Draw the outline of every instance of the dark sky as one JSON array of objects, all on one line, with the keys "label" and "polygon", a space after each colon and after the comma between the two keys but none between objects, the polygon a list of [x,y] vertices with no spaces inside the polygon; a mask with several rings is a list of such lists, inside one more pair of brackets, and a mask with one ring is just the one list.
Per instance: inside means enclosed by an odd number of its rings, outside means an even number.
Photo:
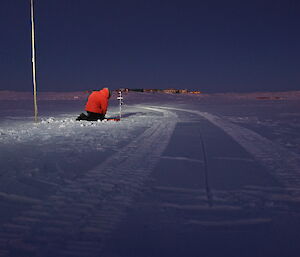
[{"label": "dark sky", "polygon": [[[196,0],[140,1],[122,0],[118,1],[86,0],[35,0],[37,72],[38,91],[74,91],[100,88],[105,85],[114,88],[124,87],[135,88],[165,88],[174,87],[178,88],[199,89],[206,92],[240,92],[259,91],[300,90],[300,5],[298,0]],[[32,91],[31,66],[31,45],[30,0],[1,0],[0,13],[0,31],[1,35],[0,46],[0,90]]]}]

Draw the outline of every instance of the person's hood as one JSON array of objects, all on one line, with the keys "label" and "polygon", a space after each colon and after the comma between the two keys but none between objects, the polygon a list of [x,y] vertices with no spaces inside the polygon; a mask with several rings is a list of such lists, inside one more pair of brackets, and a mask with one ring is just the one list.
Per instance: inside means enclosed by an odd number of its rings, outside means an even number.
[{"label": "person's hood", "polygon": [[110,96],[110,92],[108,88],[102,88],[104,89],[100,90],[101,94],[102,94],[106,97],[109,98]]}]

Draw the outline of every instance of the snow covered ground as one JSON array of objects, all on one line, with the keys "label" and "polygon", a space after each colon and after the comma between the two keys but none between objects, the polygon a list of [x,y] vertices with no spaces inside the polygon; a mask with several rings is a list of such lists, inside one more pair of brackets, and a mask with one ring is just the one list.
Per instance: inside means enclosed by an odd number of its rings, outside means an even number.
[{"label": "snow covered ground", "polygon": [[[100,122],[74,121],[85,105],[82,100],[44,100],[39,102],[40,122],[33,123],[32,102],[24,97],[19,98],[10,93],[10,100],[0,102],[0,209],[0,256],[103,256],[108,257],[159,256],[259,256],[263,257],[284,256],[299,256],[300,212],[300,112],[299,92],[288,93],[240,95],[236,94],[202,95],[180,95],[131,93],[125,96],[123,117],[120,122],[108,121]],[[116,117],[118,113],[117,101],[112,99],[107,117]],[[55,94],[51,94],[51,99],[55,99]],[[67,99],[73,99],[70,93]]]}]

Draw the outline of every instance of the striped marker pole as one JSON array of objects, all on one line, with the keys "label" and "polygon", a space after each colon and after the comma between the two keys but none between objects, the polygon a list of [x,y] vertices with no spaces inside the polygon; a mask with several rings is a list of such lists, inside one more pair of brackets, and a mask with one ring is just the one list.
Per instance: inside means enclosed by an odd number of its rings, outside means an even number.
[{"label": "striped marker pole", "polygon": [[123,102],[122,91],[121,90],[117,93],[120,95],[116,98],[119,100],[119,117],[121,120],[122,112],[122,106]]}]

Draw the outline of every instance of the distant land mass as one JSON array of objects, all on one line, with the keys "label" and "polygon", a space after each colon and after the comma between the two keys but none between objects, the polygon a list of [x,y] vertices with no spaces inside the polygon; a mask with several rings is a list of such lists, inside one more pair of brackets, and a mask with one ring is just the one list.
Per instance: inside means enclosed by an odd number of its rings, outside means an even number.
[{"label": "distant land mass", "polygon": [[[219,97],[241,99],[246,99],[269,100],[300,100],[300,91],[293,91],[271,92],[263,92],[241,93],[213,93],[209,94],[205,93],[190,93],[186,92],[182,93],[170,92],[155,92],[151,91],[141,92],[126,91],[125,89],[124,94],[139,96],[142,96],[159,94],[182,95],[182,94],[194,97],[204,98],[209,97]],[[75,100],[86,100],[90,92],[91,91],[75,91],[73,92],[38,92],[38,100]],[[0,91],[0,100],[29,100],[33,99],[33,93],[29,92],[11,91],[6,90],[4,91]],[[117,90],[114,89],[113,96],[117,96]]]}]

